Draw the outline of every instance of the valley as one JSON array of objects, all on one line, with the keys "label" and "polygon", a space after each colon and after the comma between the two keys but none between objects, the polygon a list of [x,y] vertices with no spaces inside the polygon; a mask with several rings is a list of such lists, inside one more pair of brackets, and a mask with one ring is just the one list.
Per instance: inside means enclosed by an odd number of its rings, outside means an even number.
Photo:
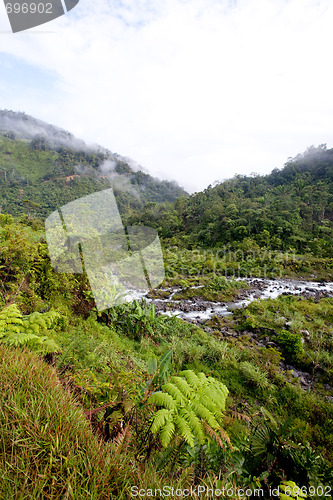
[{"label": "valley", "polygon": [[[0,396],[0,498],[130,499],[134,487],[161,491],[167,483],[176,489],[203,487],[232,491],[219,497],[237,500],[243,488],[263,493],[253,497],[270,498],[272,488],[278,488],[280,498],[306,498],[299,493],[312,491],[308,498],[332,498],[333,467],[333,152],[323,145],[310,149],[267,176],[237,176],[191,196],[174,183],[158,180],[135,168],[130,160],[100,148],[91,149],[70,134],[26,116],[3,112],[0,117]],[[98,311],[86,273],[59,273],[52,267],[45,232],[45,218],[68,202],[112,186],[123,224],[153,227],[159,235],[164,258],[165,280],[147,294],[137,293],[132,301]],[[282,496],[285,487],[293,488],[293,495]]]}]

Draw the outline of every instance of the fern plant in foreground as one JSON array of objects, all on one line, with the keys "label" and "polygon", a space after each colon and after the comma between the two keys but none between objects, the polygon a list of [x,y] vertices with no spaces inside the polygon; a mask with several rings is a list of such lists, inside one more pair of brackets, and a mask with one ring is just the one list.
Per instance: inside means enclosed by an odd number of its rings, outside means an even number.
[{"label": "fern plant in foreground", "polygon": [[222,437],[231,446],[230,440],[227,434],[222,428],[223,411],[225,410],[225,403],[229,392],[226,386],[219,381],[202,373],[197,374],[191,370],[185,370],[178,376],[171,377],[170,381],[162,386],[162,391],[156,392],[151,395],[147,402],[161,407],[155,414],[151,430],[155,434],[159,432],[163,448],[167,447],[174,435],[179,434],[189,446],[194,447],[196,440],[203,444],[208,436],[212,437],[223,447]]},{"label": "fern plant in foreground", "polygon": [[59,348],[53,339],[42,334],[54,327],[60,315],[53,311],[42,313],[35,312],[26,316],[22,315],[16,304],[11,304],[0,311],[0,343],[6,344],[16,347],[21,347],[25,346],[33,348],[38,351],[43,353],[59,351]]}]

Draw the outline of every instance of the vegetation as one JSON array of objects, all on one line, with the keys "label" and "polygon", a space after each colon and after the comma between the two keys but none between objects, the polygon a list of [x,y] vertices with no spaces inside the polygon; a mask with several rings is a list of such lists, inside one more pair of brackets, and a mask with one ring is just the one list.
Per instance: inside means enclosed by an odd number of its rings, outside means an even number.
[{"label": "vegetation", "polygon": [[[255,175],[250,177],[238,175],[231,179],[186,198],[182,197],[175,202],[171,211],[164,208],[148,207],[137,217],[143,224],[153,223],[169,244],[187,248],[202,247],[207,248],[216,247],[222,249],[244,251],[248,258],[252,253],[257,254],[260,248],[287,251],[324,258],[332,259],[333,211],[333,149],[327,149],[325,145],[321,145],[317,148],[311,147],[303,154],[289,160],[282,170],[274,169],[271,174],[264,176]],[[301,264],[304,269],[296,269],[305,272],[312,266],[306,259]]]},{"label": "vegetation", "polygon": [[[40,137],[19,140],[9,133],[0,137],[2,149],[0,153],[2,208],[12,212],[0,214],[0,468],[0,498],[128,499],[139,489],[153,492],[166,486],[182,489],[200,486],[230,491],[219,497],[237,500],[242,489],[262,490],[261,498],[269,498],[272,490],[279,488],[277,498],[315,498],[332,498],[333,467],[333,375],[332,368],[333,298],[327,297],[281,296],[275,299],[257,300],[225,317],[216,316],[203,324],[188,323],[175,316],[160,315],[152,302],[138,300],[100,312],[95,308],[86,274],[58,273],[51,268],[43,224],[36,214],[46,215],[57,206],[104,186],[102,178],[86,175],[72,183],[54,178],[73,175],[69,166],[79,162],[92,169],[103,161],[105,152],[82,153],[49,143]],[[150,296],[164,299],[171,288],[174,301],[232,301],[242,294],[248,285],[238,277],[309,277],[320,280],[332,280],[332,152],[322,146],[290,160],[284,169],[264,177],[236,178],[189,197],[172,201],[145,174],[133,173],[125,163],[118,162],[119,174],[146,184],[157,200],[146,204],[123,196],[122,215],[126,223],[156,226],[162,238],[167,280]],[[53,185],[54,198],[38,188],[43,183]]]},{"label": "vegetation", "polygon": [[56,209],[82,196],[113,187],[119,210],[125,221],[135,211],[141,211],[146,204],[152,207],[158,204],[168,205],[181,195],[187,193],[174,182],[160,181],[139,170],[135,171],[123,158],[102,148],[90,148],[82,141],[77,140],[70,134],[38,121],[24,114],[24,130],[40,128],[41,133],[34,136],[25,134],[21,131],[17,133],[1,130],[1,121],[9,115],[13,129],[19,128],[23,114],[0,111],[0,211],[16,215],[25,214],[29,217],[40,217],[45,218]]},{"label": "vegetation", "polygon": [[[38,220],[17,220],[2,214],[0,233],[2,300],[0,312],[1,386],[1,422],[2,432],[0,463],[3,478],[1,496],[8,499],[8,491],[20,498],[129,498],[132,487],[162,488],[166,483],[183,488],[200,484],[238,488],[262,488],[266,493],[286,480],[302,487],[330,485],[333,459],[332,404],[331,374],[332,299],[309,300],[286,296],[273,300],[257,301],[227,318],[211,321],[213,334],[178,318],[157,315],[153,304],[135,301],[100,313],[93,307],[86,275],[60,275],[51,269],[43,233]],[[235,284],[211,270],[211,274],[174,274],[167,279],[189,288],[191,284],[220,293],[240,291]],[[307,372],[313,382],[307,391],[285,363]],[[272,340],[277,347],[249,343],[249,334]],[[176,261],[171,250],[166,252],[168,273],[184,264]],[[220,322],[230,332],[237,332],[237,337],[223,334]],[[200,257],[195,265],[204,263]]]}]

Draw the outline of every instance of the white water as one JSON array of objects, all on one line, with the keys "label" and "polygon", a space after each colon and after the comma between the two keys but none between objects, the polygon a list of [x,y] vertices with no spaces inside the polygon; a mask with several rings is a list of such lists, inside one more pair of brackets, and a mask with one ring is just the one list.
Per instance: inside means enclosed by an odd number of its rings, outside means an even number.
[{"label": "white water", "polygon": [[[209,304],[205,311],[195,311],[185,312],[176,308],[171,311],[161,311],[162,314],[170,315],[178,315],[183,319],[190,321],[196,320],[201,321],[210,319],[214,315],[226,316],[232,314],[232,310],[243,307],[255,300],[260,299],[275,298],[284,293],[293,294],[298,294],[307,290],[310,292],[319,291],[326,291],[333,294],[333,283],[325,283],[285,279],[273,280],[257,278],[256,279],[238,278],[241,281],[247,282],[250,287],[255,287],[256,289],[248,294],[246,299],[226,304],[215,302],[204,302]],[[172,300],[175,293],[181,289],[172,289],[172,292],[168,298],[160,299],[146,299],[153,303],[157,302],[161,302],[166,304]],[[261,287],[264,283],[266,289],[262,290],[256,288],[256,285]],[[186,302],[195,305],[195,301],[187,300],[182,302]]]}]

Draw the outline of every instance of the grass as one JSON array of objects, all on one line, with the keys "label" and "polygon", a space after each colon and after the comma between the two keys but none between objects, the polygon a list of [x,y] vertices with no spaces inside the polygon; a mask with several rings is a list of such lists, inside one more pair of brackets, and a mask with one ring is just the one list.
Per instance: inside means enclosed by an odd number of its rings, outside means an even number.
[{"label": "grass", "polygon": [[281,296],[276,299],[270,299],[252,302],[245,310],[236,313],[239,317],[239,328],[254,331],[263,336],[267,335],[281,347],[286,360],[297,364],[305,369],[314,370],[320,366],[325,372],[326,381],[331,384],[333,380],[331,372],[333,359],[332,355],[333,345],[333,298],[324,298],[318,301],[309,300],[295,296]]},{"label": "grass", "polygon": [[47,498],[100,499],[125,498],[124,493],[128,480],[127,476],[130,469],[126,455],[117,455],[113,446],[100,442],[94,434],[80,407],[68,391],[63,388],[54,369],[48,366],[31,353],[0,347],[0,424],[1,428],[0,451],[0,498],[31,499]]}]

